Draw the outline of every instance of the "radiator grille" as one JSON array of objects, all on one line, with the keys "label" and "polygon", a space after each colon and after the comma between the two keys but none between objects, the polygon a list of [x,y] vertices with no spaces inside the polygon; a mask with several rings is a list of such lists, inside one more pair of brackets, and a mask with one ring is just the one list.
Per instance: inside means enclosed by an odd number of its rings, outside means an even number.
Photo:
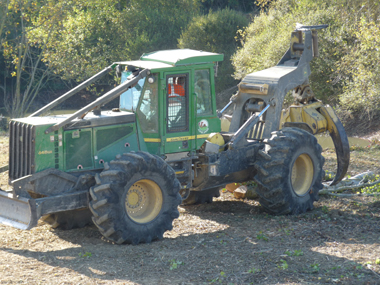
[{"label": "radiator grille", "polygon": [[16,122],[10,121],[9,155],[9,178],[11,181],[33,173],[34,173],[34,145],[35,127],[26,123]]}]

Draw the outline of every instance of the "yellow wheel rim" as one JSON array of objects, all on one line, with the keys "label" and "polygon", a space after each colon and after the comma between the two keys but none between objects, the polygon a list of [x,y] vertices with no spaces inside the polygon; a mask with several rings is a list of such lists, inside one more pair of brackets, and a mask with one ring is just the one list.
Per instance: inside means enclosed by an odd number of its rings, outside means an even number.
[{"label": "yellow wheel rim", "polygon": [[148,179],[144,179],[136,182],[128,189],[125,200],[125,206],[128,216],[134,221],[138,223],[147,223],[151,221],[157,217],[161,210],[163,202],[162,192],[160,188],[154,181]]},{"label": "yellow wheel rim", "polygon": [[299,196],[305,195],[311,187],[314,175],[314,169],[312,161],[309,155],[305,154],[301,154],[295,161],[292,168],[291,177],[291,181],[294,192]]}]

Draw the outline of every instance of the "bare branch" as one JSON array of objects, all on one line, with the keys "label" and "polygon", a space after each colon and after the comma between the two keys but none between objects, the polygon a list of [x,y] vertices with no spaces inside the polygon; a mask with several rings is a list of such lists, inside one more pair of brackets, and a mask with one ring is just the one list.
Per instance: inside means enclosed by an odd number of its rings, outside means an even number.
[{"label": "bare branch", "polygon": [[349,197],[366,196],[376,196],[380,195],[380,193],[368,193],[352,194],[345,194],[329,193],[324,193],[322,194],[331,196],[340,197]]},{"label": "bare branch", "polygon": [[370,183],[364,183],[352,186],[345,186],[337,188],[329,189],[324,189],[319,192],[319,194],[327,194],[333,192],[341,192],[345,190],[352,190],[361,189],[361,188],[373,186],[377,184],[380,184],[380,180],[375,181]]}]

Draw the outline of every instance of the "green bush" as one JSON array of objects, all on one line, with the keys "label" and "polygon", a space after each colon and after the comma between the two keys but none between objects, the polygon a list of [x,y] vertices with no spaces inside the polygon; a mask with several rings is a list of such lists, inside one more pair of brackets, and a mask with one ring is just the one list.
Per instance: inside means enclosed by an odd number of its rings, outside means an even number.
[{"label": "green bush", "polygon": [[211,10],[218,10],[227,8],[245,13],[249,13],[251,12],[258,11],[260,8],[257,1],[247,0],[216,0],[218,1],[212,0],[201,0],[201,2],[202,10],[206,13]]},{"label": "green bush", "polygon": [[224,61],[219,64],[218,76],[216,79],[216,89],[217,93],[230,87],[236,85],[236,81],[232,78],[233,70],[230,58],[232,55],[240,45],[240,41],[237,40],[237,31],[242,29],[248,25],[248,20],[245,15],[239,12],[231,10],[227,8],[216,12],[210,11],[209,14],[200,16],[194,17],[187,27],[182,33],[180,37],[178,46],[181,48],[189,48],[224,54]]},{"label": "green bush", "polygon": [[348,109],[359,115],[364,115],[370,119],[380,110],[380,53],[379,49],[380,45],[380,27],[372,21],[368,23],[368,19],[362,18],[356,29],[352,31],[357,40],[352,44],[346,54],[342,59],[339,65],[340,70],[345,79],[344,82],[344,91],[339,97],[342,104]]},{"label": "green bush", "polygon": [[129,35],[126,39],[126,46],[130,57],[134,59],[139,58],[143,53],[167,49],[173,49],[177,47],[177,40],[180,36],[182,31],[194,17],[199,14],[199,1],[187,0],[176,1],[164,0],[131,0],[126,10],[126,20],[127,24],[125,28],[125,33]]}]

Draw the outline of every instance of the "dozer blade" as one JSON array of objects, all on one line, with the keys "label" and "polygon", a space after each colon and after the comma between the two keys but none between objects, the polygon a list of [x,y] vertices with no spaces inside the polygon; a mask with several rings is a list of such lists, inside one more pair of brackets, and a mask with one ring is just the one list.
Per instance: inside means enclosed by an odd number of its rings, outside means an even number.
[{"label": "dozer blade", "polygon": [[35,200],[33,199],[28,199],[21,197],[14,199],[13,194],[0,190],[0,223],[14,227],[19,229],[28,230],[36,226],[38,221]]},{"label": "dozer blade", "polygon": [[347,171],[349,165],[350,155],[350,150],[349,145],[348,138],[342,123],[336,115],[333,109],[328,105],[327,105],[320,108],[320,113],[326,118],[327,122],[327,128],[333,141],[335,148],[337,159],[338,166],[337,167],[337,171],[334,179],[330,185],[334,185],[341,181],[344,177]]},{"label": "dozer blade", "polygon": [[38,220],[44,215],[73,210],[87,208],[89,199],[87,190],[85,190],[74,192],[63,193],[59,195],[34,199],[30,198],[30,199],[22,197],[14,197],[12,193],[0,190],[0,223],[14,227],[19,229],[28,230],[38,225]]}]

